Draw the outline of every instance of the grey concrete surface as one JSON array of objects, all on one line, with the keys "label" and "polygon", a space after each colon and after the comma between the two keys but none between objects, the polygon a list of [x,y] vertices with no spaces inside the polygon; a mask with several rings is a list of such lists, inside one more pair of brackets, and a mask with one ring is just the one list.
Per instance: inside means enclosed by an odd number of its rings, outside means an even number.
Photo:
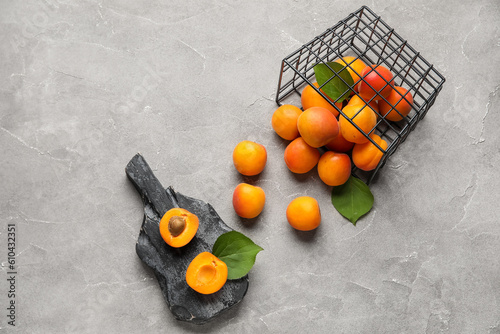
[{"label": "grey concrete surface", "polygon": [[[0,5],[0,151],[0,259],[3,265],[0,280],[0,333],[500,333],[500,192],[499,165],[500,3],[495,0],[463,1],[297,1],[139,1],[1,0]],[[366,3],[446,77],[444,88],[427,115],[388,162],[371,188],[376,200],[373,210],[354,226],[338,214],[330,202],[330,188],[322,185],[315,171],[300,177],[290,175],[282,159],[285,143],[274,134],[270,124],[281,59]],[[250,274],[250,288],[243,302],[205,326],[197,326],[176,321],[168,310],[153,273],[136,256],[135,245],[143,215],[140,199],[123,170],[135,153],[142,152],[164,185],[212,204],[229,226],[244,233],[264,248]],[[232,148],[243,139],[258,141],[266,146],[269,160],[262,176],[251,180],[267,192],[265,211],[251,222],[238,219],[231,205],[232,190],[243,179],[232,166]],[[314,234],[296,233],[286,222],[285,207],[297,195],[311,195],[319,201],[324,220]],[[16,225],[15,289],[16,327],[9,326],[9,270],[7,242],[9,224]]]}]

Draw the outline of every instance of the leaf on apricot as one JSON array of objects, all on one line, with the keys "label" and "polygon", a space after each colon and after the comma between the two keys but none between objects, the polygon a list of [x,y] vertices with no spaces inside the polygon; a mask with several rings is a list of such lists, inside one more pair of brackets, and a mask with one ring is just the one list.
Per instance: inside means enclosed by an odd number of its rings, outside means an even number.
[{"label": "leaf on apricot", "polygon": [[[333,100],[339,103],[348,98],[350,89],[349,86],[353,86],[354,82],[346,67],[336,62],[328,62],[326,63],[320,63],[314,66],[314,69],[316,80],[320,86],[325,85],[320,89]],[[336,101],[339,97],[340,99]]]},{"label": "leaf on apricot", "polygon": [[230,231],[219,236],[214,245],[211,253],[224,262],[225,262],[228,268],[228,279],[237,279],[246,275],[254,265],[256,257],[256,255],[264,249],[255,244],[252,240],[241,233],[236,231]]},{"label": "leaf on apricot", "polygon": [[332,194],[332,203],[339,213],[341,213],[344,217],[348,219],[355,225],[357,220],[362,216],[371,210],[374,202],[374,197],[369,188],[363,181],[351,175],[347,182],[340,186],[333,187]]}]

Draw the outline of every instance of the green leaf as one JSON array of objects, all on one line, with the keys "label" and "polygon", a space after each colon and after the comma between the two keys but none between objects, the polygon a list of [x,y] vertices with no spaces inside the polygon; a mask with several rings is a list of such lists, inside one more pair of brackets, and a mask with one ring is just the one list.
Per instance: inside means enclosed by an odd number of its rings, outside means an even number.
[{"label": "green leaf", "polygon": [[[353,86],[354,82],[346,67],[336,62],[330,62],[326,63],[320,63],[314,66],[314,69],[316,80],[321,87],[325,83],[327,84],[320,89],[333,100],[340,98],[337,102],[341,102],[347,98],[348,98],[350,90],[349,86]],[[345,84],[342,79],[346,82]]]},{"label": "green leaf", "polygon": [[350,220],[355,226],[357,220],[362,216],[371,210],[374,201],[374,197],[369,188],[363,181],[351,175],[346,183],[340,186],[333,187],[332,194],[332,203],[337,210],[346,218]]},{"label": "green leaf", "polygon": [[228,268],[228,279],[237,279],[246,275],[254,265],[257,253],[258,253],[264,249],[257,245],[253,241],[241,233],[236,231],[230,231],[219,236],[214,245],[211,253],[224,262],[225,262]]}]

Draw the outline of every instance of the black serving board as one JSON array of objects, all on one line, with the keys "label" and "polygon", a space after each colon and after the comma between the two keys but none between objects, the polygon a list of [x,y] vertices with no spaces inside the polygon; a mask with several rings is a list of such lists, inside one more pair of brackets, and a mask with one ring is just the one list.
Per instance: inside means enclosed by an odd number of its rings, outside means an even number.
[{"label": "black serving board", "polygon": [[[220,234],[233,230],[225,224],[211,205],[200,200],[188,197],[174,191],[172,187],[164,189],[143,157],[138,153],[131,159],[126,168],[126,174],[141,196],[144,207],[144,217],[136,246],[136,251],[140,259],[146,264],[153,269],[167,304],[176,319],[197,324],[203,324],[240,302],[246,294],[248,287],[248,276],[235,280],[228,280],[221,290],[209,295],[203,295],[191,289],[186,283],[185,274],[188,266],[192,259],[200,253],[206,251],[211,252],[213,245]],[[164,213],[174,207],[181,207],[197,215],[199,219],[199,228],[196,235],[187,245],[180,248],[174,248],[165,243],[159,232],[159,223]]]}]

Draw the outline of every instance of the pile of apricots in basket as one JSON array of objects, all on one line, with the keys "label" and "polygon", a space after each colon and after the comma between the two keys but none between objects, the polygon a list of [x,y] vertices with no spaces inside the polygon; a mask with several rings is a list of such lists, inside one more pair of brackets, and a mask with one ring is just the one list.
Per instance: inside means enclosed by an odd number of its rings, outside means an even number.
[{"label": "pile of apricots in basket", "polygon": [[[335,103],[333,99],[327,101],[318,91],[319,86],[316,82],[305,87],[301,93],[301,108],[288,104],[283,105],[276,109],[272,116],[272,127],[279,136],[289,142],[284,152],[284,161],[289,170],[293,173],[301,174],[308,173],[316,167],[320,179],[328,186],[341,186],[351,177],[352,164],[363,171],[370,171],[376,168],[388,146],[387,142],[376,133],[377,122],[382,118],[388,121],[398,122],[409,114],[412,108],[413,96],[407,89],[394,85],[394,77],[390,70],[381,65],[366,65],[360,58],[345,57],[335,61],[346,67],[354,82],[354,89],[348,99],[342,103]],[[242,141],[233,150],[233,161],[236,169],[243,175],[250,176],[260,174],[266,165],[267,155],[265,147],[261,144],[249,141]],[[290,201],[286,213],[287,219],[291,226],[299,230],[312,230],[319,226],[321,219],[318,203],[314,198],[303,196]],[[241,182],[236,188],[233,194],[233,207],[239,216],[245,218],[254,218],[260,214],[265,204],[265,194],[262,188]]]}]

